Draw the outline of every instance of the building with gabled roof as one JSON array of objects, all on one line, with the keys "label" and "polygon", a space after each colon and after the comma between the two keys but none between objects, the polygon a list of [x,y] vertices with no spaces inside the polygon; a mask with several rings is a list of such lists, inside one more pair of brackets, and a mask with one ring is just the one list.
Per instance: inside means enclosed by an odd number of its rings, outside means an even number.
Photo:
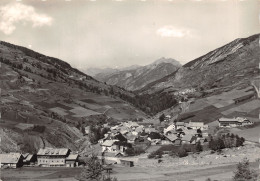
[{"label": "building with gabled roof", "polygon": [[37,156],[38,155],[34,154],[24,153],[26,154],[22,154],[23,158],[23,164],[26,165],[34,165],[37,161]]},{"label": "building with gabled roof", "polygon": [[172,124],[170,125],[166,128],[165,128],[163,132],[165,133],[163,134],[165,134],[170,131],[175,130],[175,126],[176,125]]},{"label": "building with gabled roof", "polygon": [[191,140],[193,136],[192,134],[188,134],[184,135],[181,139],[183,143],[190,143]]},{"label": "building with gabled roof", "polygon": [[6,167],[15,168],[22,167],[23,165],[23,158],[22,154],[18,153],[3,153],[5,154],[0,154],[1,167],[5,167],[6,165]]},{"label": "building with gabled roof", "polygon": [[66,166],[66,159],[70,154],[71,150],[67,148],[44,148],[46,149],[41,148],[38,152],[37,155],[38,165],[44,167],[59,167]]},{"label": "building with gabled roof", "polygon": [[107,140],[103,142],[101,146],[102,146],[102,152],[106,151],[111,152],[112,152],[117,150],[113,148],[114,143],[119,140]]},{"label": "building with gabled roof", "polygon": [[223,117],[218,119],[219,125],[219,127],[233,127],[242,126],[254,124],[246,118],[236,117],[238,118],[225,118]]},{"label": "building with gabled roof", "polygon": [[173,134],[168,134],[170,135],[165,135],[164,137],[164,141],[163,139],[162,142],[163,145],[168,144],[172,144],[178,139],[177,135]]},{"label": "building with gabled roof", "polygon": [[79,155],[75,153],[76,154],[71,154],[65,159],[66,165],[66,167],[74,167],[78,166],[79,160],[78,161]]},{"label": "building with gabled roof", "polygon": [[188,127],[192,129],[196,129],[197,131],[197,129],[204,130],[204,126],[205,126],[203,122],[191,122],[191,121],[187,124],[187,128]]},{"label": "building with gabled roof", "polygon": [[175,127],[176,131],[177,129],[181,129],[185,127],[185,123],[183,122],[176,122]]}]

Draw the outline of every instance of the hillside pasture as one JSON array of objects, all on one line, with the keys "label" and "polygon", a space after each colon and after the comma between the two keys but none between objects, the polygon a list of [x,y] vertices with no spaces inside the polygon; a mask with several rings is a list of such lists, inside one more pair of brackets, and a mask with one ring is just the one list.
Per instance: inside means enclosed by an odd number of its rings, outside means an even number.
[{"label": "hillside pasture", "polygon": [[208,106],[200,110],[192,112],[188,112],[180,115],[178,119],[180,121],[188,122],[191,121],[196,122],[201,121],[199,122],[209,123],[214,121],[223,116],[220,111],[216,107],[212,106]]},{"label": "hillside pasture", "polygon": [[88,109],[81,107],[76,107],[73,109],[69,111],[73,113],[76,114],[72,116],[75,117],[87,117],[93,115],[97,115],[102,114],[97,112],[96,112],[89,109]]},{"label": "hillside pasture", "polygon": [[239,90],[237,90],[237,89],[226,92],[221,93],[223,94],[215,95],[211,96],[206,99],[208,104],[210,104],[216,107],[216,108],[220,108],[228,106],[236,102],[234,101],[239,98],[249,96],[255,93],[252,90],[252,86],[249,87]]},{"label": "hillside pasture", "polygon": [[56,107],[48,109],[52,112],[54,112],[62,116],[64,116],[68,115],[67,111],[66,110],[59,107]]},{"label": "hillside pasture", "polygon": [[195,102],[190,104],[189,109],[190,112],[201,110],[206,107],[210,106],[211,105],[207,103],[207,100],[203,99],[198,99],[200,100],[196,100]]},{"label": "hillside pasture", "polygon": [[228,115],[234,112],[242,112],[247,113],[251,112],[251,111],[256,109],[260,107],[260,100],[253,100],[251,101],[238,106],[232,108],[222,112],[220,112],[224,115]]},{"label": "hillside pasture", "polygon": [[102,108],[103,107],[99,105],[94,102],[92,103],[88,103],[84,102],[84,100],[79,101],[81,100],[75,100],[74,102],[82,106],[84,106],[88,108],[88,109],[95,110]]},{"label": "hillside pasture", "polygon": [[25,130],[30,129],[34,127],[34,124],[32,124],[20,123],[15,126],[15,127],[24,131]]},{"label": "hillside pasture", "polygon": [[67,103],[63,101],[59,101],[58,103],[62,105],[70,108],[73,109],[77,107],[78,107],[78,105],[74,103]]}]

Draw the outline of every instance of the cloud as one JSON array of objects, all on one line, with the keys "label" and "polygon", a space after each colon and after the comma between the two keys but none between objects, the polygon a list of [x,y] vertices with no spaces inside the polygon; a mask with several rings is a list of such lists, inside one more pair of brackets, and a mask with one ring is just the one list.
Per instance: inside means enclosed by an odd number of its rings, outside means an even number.
[{"label": "cloud", "polygon": [[0,31],[8,35],[13,33],[13,32],[16,28],[16,23],[20,22],[27,23],[25,22],[30,22],[32,23],[32,27],[40,27],[46,25],[50,26],[52,23],[52,18],[44,14],[40,14],[35,11],[34,7],[22,4],[18,2],[14,3],[13,3],[3,6],[0,7]]},{"label": "cloud", "polygon": [[190,36],[190,31],[186,29],[179,29],[172,26],[165,26],[160,28],[159,28],[156,33],[160,36],[163,37],[174,37],[181,38],[186,36]]}]

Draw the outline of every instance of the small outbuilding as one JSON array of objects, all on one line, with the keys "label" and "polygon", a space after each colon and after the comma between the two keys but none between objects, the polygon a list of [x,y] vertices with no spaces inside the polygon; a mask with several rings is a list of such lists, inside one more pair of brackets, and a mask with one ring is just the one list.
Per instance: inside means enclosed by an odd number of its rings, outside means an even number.
[{"label": "small outbuilding", "polygon": [[133,167],[134,166],[134,162],[129,160],[120,160],[121,164],[124,166],[129,167]]},{"label": "small outbuilding", "polygon": [[71,154],[66,158],[65,163],[66,161],[66,167],[77,167],[79,162],[78,157],[79,159],[79,155],[77,154]]}]

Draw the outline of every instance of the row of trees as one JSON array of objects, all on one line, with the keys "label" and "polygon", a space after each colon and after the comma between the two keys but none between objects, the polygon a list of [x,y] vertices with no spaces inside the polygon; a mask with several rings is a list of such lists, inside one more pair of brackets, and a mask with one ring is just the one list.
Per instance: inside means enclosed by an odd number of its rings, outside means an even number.
[{"label": "row of trees", "polygon": [[[188,156],[188,153],[191,152],[196,153],[194,152],[199,152],[203,151],[203,148],[200,142],[200,141],[194,145],[190,144],[184,144],[180,146],[181,147],[176,146],[172,148],[169,154],[171,156],[184,157]],[[163,154],[163,149],[159,149],[153,152],[148,155],[148,158],[161,158]]]},{"label": "row of trees", "polygon": [[237,147],[242,146],[245,140],[243,137],[239,137],[238,135],[231,134],[227,133],[229,134],[224,134],[224,135],[213,138],[212,136],[210,137],[209,146],[210,149],[216,151],[226,148]]}]

